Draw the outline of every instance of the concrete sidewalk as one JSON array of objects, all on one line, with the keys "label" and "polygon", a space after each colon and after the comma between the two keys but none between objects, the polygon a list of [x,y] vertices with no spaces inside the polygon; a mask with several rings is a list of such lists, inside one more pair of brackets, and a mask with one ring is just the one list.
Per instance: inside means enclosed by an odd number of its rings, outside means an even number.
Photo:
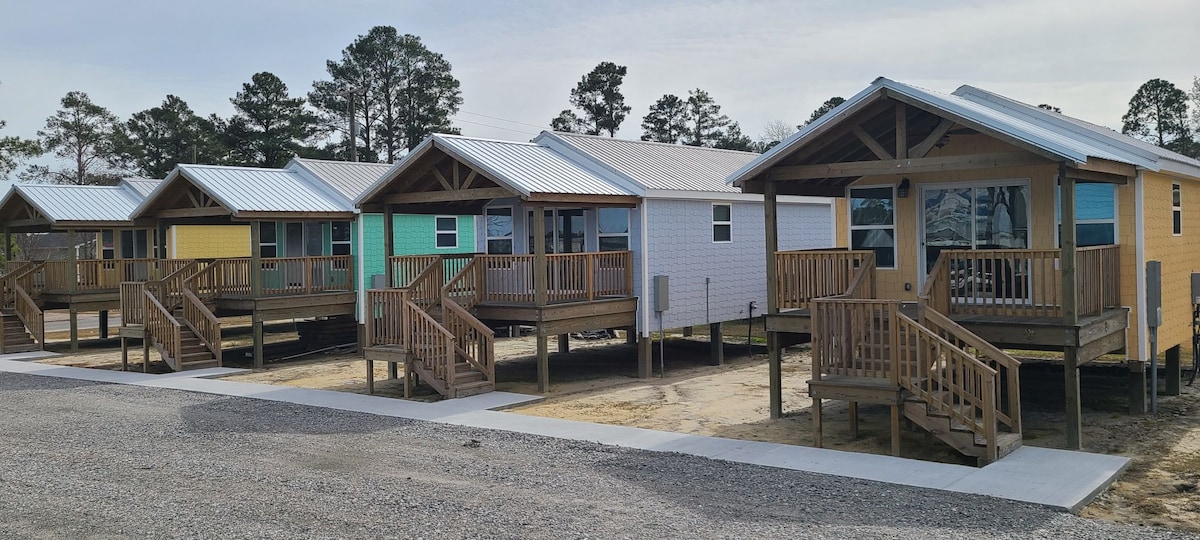
[{"label": "concrete sidewalk", "polygon": [[1129,464],[1129,458],[1026,446],[987,467],[980,468],[876,455],[763,442],[747,441],[529,416],[493,410],[540,400],[537,396],[498,392],[432,403],[424,403],[350,393],[208,379],[222,373],[199,370],[166,376],[38,364],[8,356],[0,357],[0,372],[6,372],[179,390],[283,402],[410,419],[526,433],[662,452],[674,452],[716,459],[956,492],[987,495],[999,498],[1034,503],[1066,511],[1077,511],[1112,483]]}]

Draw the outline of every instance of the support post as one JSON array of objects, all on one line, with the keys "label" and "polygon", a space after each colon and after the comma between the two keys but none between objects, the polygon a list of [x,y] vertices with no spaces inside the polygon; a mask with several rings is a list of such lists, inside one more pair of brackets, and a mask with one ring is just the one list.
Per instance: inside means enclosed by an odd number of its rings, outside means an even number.
[{"label": "support post", "polygon": [[77,291],[78,283],[78,275],[77,238],[76,231],[72,229],[67,231],[69,249],[68,250],[67,281],[68,279],[67,288],[68,292],[73,294]]},{"label": "support post", "polygon": [[[779,313],[777,293],[778,288],[775,255],[778,249],[777,205],[776,188],[775,182],[767,181],[764,186],[765,250],[766,255],[767,317],[774,315]],[[769,400],[770,418],[775,419],[781,418],[783,413],[782,400],[782,354],[777,332],[767,332],[767,339],[769,374]]]},{"label": "support post", "polygon": [[693,327],[691,326],[687,326],[682,329],[682,336],[685,337],[691,337],[693,334]]},{"label": "support post", "polygon": [[[1078,326],[1078,312],[1077,299],[1078,287],[1076,271],[1076,224],[1075,181],[1068,176],[1066,162],[1060,162],[1058,174],[1060,189],[1061,222],[1060,241],[1061,247],[1062,301],[1064,322],[1067,326],[1074,327]],[[1082,448],[1082,424],[1078,346],[1064,347],[1064,371],[1066,422],[1067,448],[1077,450]]]},{"label": "support post", "polygon": [[[256,299],[261,295],[262,289],[262,272],[261,249],[261,227],[263,222],[257,221],[252,221],[250,228],[251,237],[250,242],[251,259],[250,264],[250,276],[251,298]],[[258,364],[260,358],[256,352],[256,367],[260,367]],[[261,320],[255,324],[261,325]]]},{"label": "support post", "polygon": [[75,352],[79,351],[78,336],[78,309],[72,306],[69,310],[70,342],[70,351]]},{"label": "support post", "polygon": [[12,240],[11,233],[10,229],[6,227],[4,230],[4,240],[5,244],[4,249],[5,259],[6,263],[11,262],[13,258],[12,247]]},{"label": "support post", "polygon": [[148,332],[143,331],[142,344],[142,365],[143,373],[147,373],[149,369],[150,359],[150,354],[151,338]]},{"label": "support post", "polygon": [[723,365],[724,361],[724,352],[722,326],[720,322],[710,324],[710,364],[716,366]]},{"label": "support post", "polygon": [[122,371],[128,371],[128,346],[127,339],[124,335],[120,337],[121,349],[121,353]]},{"label": "support post", "polygon": [[852,439],[857,439],[859,435],[859,428],[858,403],[854,401],[850,401],[848,404],[848,410],[850,434]]},{"label": "support post", "polygon": [[263,349],[264,343],[264,323],[256,313],[253,317],[253,365],[255,369],[262,369],[264,366],[264,353]]},{"label": "support post", "polygon": [[368,395],[374,395],[374,362],[368,358],[366,361],[366,366],[367,372],[366,376],[367,382],[367,391]]},{"label": "support post", "polygon": [[545,207],[538,206],[533,208],[533,249],[535,257],[533,271],[534,302],[537,309],[537,363],[538,389],[540,393],[548,392],[549,383],[548,362],[548,339],[542,321],[543,314],[542,310],[548,304],[548,284],[547,261],[545,239],[546,234],[545,219]]},{"label": "support post", "polygon": [[819,448],[823,448],[822,403],[822,399],[814,396],[811,411],[813,422],[813,427],[814,447]]},{"label": "support post", "polygon": [[558,334],[557,339],[558,351],[560,354],[569,353],[570,349],[569,340],[569,334]]},{"label": "support post", "polygon": [[636,345],[638,341],[637,336],[637,331],[636,327],[629,327],[625,329],[626,345]]},{"label": "support post", "polygon": [[541,333],[539,328],[537,339],[537,363],[538,391],[543,394],[548,392],[549,385],[548,362],[548,336]]},{"label": "support post", "polygon": [[1175,345],[1165,351],[1165,376],[1166,380],[1165,389],[1165,395],[1172,396],[1176,396],[1180,394],[1181,381],[1182,377],[1181,362],[1181,345]]},{"label": "support post", "polygon": [[1143,415],[1147,412],[1146,389],[1147,380],[1146,373],[1146,363],[1139,360],[1127,360],[1127,365],[1129,372],[1129,413],[1135,415]]},{"label": "support post", "polygon": [[394,254],[394,213],[390,204],[385,204],[384,213],[384,250],[385,256],[384,260],[385,266],[385,274],[386,288],[391,288],[396,287],[394,272],[390,259]]},{"label": "support post", "polygon": [[[168,259],[169,255],[167,239],[167,225],[163,220],[159,219],[157,222],[157,234],[156,238],[157,246],[157,255],[159,259]],[[161,274],[158,278],[164,277]]]},{"label": "support post", "polygon": [[98,326],[99,338],[104,339],[108,339],[109,321],[109,310],[100,310],[98,314]]},{"label": "support post", "polygon": [[652,376],[653,362],[653,343],[650,336],[637,335],[638,355],[638,378],[648,379]]},{"label": "support post", "polygon": [[901,422],[900,405],[896,404],[890,405],[891,413],[891,435],[892,443],[891,448],[893,456],[898,457],[901,455]]}]

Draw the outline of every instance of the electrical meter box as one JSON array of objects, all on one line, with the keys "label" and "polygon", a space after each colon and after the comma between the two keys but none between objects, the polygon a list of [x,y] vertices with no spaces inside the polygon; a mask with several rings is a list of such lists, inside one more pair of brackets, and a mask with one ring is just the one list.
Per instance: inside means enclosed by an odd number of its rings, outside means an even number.
[{"label": "electrical meter box", "polygon": [[658,312],[663,312],[669,310],[669,277],[666,275],[657,275],[652,277],[653,291],[653,309]]},{"label": "electrical meter box", "polygon": [[[1146,261],[1146,288],[1147,322],[1148,326],[1157,328],[1162,325],[1162,286],[1161,282],[1162,274],[1161,261]],[[1192,295],[1195,296],[1195,290]]]}]

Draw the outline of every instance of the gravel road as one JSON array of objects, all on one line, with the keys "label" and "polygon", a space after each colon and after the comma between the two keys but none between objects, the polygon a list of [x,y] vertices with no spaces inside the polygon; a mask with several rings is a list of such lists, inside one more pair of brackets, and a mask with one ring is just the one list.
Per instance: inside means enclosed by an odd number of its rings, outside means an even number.
[{"label": "gravel road", "polygon": [[1093,521],[1019,503],[704,459],[238,398],[0,373],[0,537],[101,538],[111,537],[258,538],[950,538],[1031,537],[1061,540],[1092,538],[1186,538],[1181,533]]}]

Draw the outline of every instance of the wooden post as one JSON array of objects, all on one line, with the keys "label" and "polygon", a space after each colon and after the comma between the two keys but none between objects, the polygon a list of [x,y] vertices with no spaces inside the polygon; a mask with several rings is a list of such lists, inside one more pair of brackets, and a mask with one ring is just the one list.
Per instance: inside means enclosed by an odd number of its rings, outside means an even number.
[{"label": "wooden post", "polygon": [[534,244],[533,248],[535,257],[533,272],[534,300],[537,307],[537,355],[538,389],[540,393],[548,392],[549,383],[548,362],[548,337],[545,332],[542,321],[542,308],[548,304],[548,286],[547,261],[545,239],[545,207],[538,206],[533,208],[533,223],[534,227],[533,236]]},{"label": "wooden post", "polygon": [[151,338],[148,332],[143,331],[142,344],[142,352],[143,358],[142,365],[143,373],[147,373],[149,369],[150,357],[149,353],[151,344]]},{"label": "wooden post", "polygon": [[[78,275],[77,238],[76,231],[72,229],[67,232],[68,238],[69,251],[67,270],[68,292],[73,294],[77,291],[78,283]],[[74,342],[76,338],[74,329],[72,332],[72,341]]]},{"label": "wooden post", "polygon": [[637,335],[638,355],[638,377],[644,379],[652,377],[653,363],[653,342],[650,336]]},{"label": "wooden post", "polygon": [[374,394],[374,362],[370,359],[366,360],[367,376],[367,391],[368,395]]},{"label": "wooden post", "polygon": [[387,365],[388,373],[388,377],[391,381],[399,378],[399,370],[397,362],[388,362]]},{"label": "wooden post", "polygon": [[[262,289],[261,234],[261,227],[263,222],[257,221],[252,221],[250,229],[251,236],[250,243],[251,258],[250,267],[250,276],[251,298],[256,299],[261,295]],[[262,360],[256,352],[255,359],[256,367],[262,367],[257,364]],[[261,326],[261,320],[256,324]],[[256,351],[258,347],[256,344]]]},{"label": "wooden post", "polygon": [[[158,257],[160,259],[168,259],[169,255],[167,239],[167,224],[162,220],[160,218],[157,222],[157,233],[156,237]],[[164,277],[161,274],[158,278]]]},{"label": "wooden post", "polygon": [[394,272],[389,258],[394,255],[393,251],[394,247],[394,216],[391,204],[385,204],[384,213],[384,254],[386,288],[392,288],[396,286]]},{"label": "wooden post", "polygon": [[109,310],[100,310],[98,314],[98,326],[99,338],[104,339],[108,339],[109,321]]},{"label": "wooden post", "polygon": [[537,363],[538,391],[543,394],[548,392],[549,385],[548,362],[548,336],[541,333],[540,328],[537,337]]},{"label": "wooden post", "polygon": [[561,354],[570,352],[569,338],[569,334],[559,334],[557,337],[558,352]]},{"label": "wooden post", "polygon": [[823,444],[822,405],[822,399],[820,398],[814,397],[811,409],[811,413],[813,421],[813,427],[814,447],[818,448],[822,448]]},{"label": "wooden post", "polygon": [[[777,315],[779,311],[777,293],[778,288],[775,255],[778,249],[777,203],[775,183],[767,180],[764,185],[765,250],[766,256],[767,316]],[[775,419],[781,418],[783,413],[782,400],[782,354],[777,332],[767,332],[767,339],[769,374],[769,400],[770,418]]]},{"label": "wooden post", "polygon": [[124,335],[120,337],[121,349],[121,353],[122,371],[128,371],[128,346],[127,339]]},{"label": "wooden post", "polygon": [[12,240],[11,233],[10,229],[6,227],[4,230],[4,240],[5,244],[4,249],[5,259],[6,263],[12,261],[13,257],[12,248]]},{"label": "wooden post", "polygon": [[693,327],[691,326],[687,326],[682,329],[682,336],[685,337],[691,337],[693,334]]},{"label": "wooden post", "polygon": [[1129,372],[1129,413],[1135,415],[1144,415],[1147,411],[1147,397],[1146,393],[1147,379],[1147,363],[1139,360],[1127,360],[1127,365]]},{"label": "wooden post", "polygon": [[901,455],[900,447],[901,445],[901,437],[900,428],[901,422],[900,405],[896,404],[892,404],[890,407],[891,411],[891,425],[892,455],[898,457]]},{"label": "wooden post", "polygon": [[850,401],[848,405],[849,425],[851,438],[857,439],[859,435],[859,430],[858,403],[854,401]]},{"label": "wooden post", "polygon": [[1181,381],[1182,377],[1181,364],[1181,345],[1175,345],[1165,351],[1165,366],[1166,390],[1165,395],[1172,396],[1176,396],[1180,394]]},{"label": "wooden post", "polygon": [[637,345],[637,331],[636,327],[628,327],[625,330],[626,345]]},{"label": "wooden post", "polygon": [[79,350],[78,343],[78,310],[72,305],[69,310],[70,340],[70,349],[73,353]]},{"label": "wooden post", "polygon": [[710,364],[716,366],[723,365],[724,361],[723,335],[721,322],[710,323]]},{"label": "wooden post", "polygon": [[908,158],[907,135],[907,126],[906,105],[902,102],[897,102],[895,106],[896,141],[895,148],[895,159],[899,160]]},{"label": "wooden post", "polygon": [[263,349],[264,343],[264,322],[255,313],[252,320],[253,336],[253,365],[255,369],[262,369],[264,366],[264,353]]},{"label": "wooden post", "polygon": [[[113,259],[119,259],[123,258],[121,238],[122,230],[116,229],[112,229],[113,243]],[[119,282],[124,280],[124,276],[118,277],[118,282]],[[98,256],[97,259],[102,259],[102,256]]]},{"label": "wooden post", "polygon": [[[1067,326],[1074,327],[1078,326],[1078,310],[1077,301],[1078,287],[1076,271],[1076,229],[1075,180],[1068,177],[1066,162],[1060,162],[1058,175],[1060,184],[1061,222],[1060,240],[1061,248],[1062,298],[1064,322]],[[1078,346],[1064,347],[1064,370],[1067,448],[1077,450],[1082,448],[1082,420],[1079,375]]]}]

